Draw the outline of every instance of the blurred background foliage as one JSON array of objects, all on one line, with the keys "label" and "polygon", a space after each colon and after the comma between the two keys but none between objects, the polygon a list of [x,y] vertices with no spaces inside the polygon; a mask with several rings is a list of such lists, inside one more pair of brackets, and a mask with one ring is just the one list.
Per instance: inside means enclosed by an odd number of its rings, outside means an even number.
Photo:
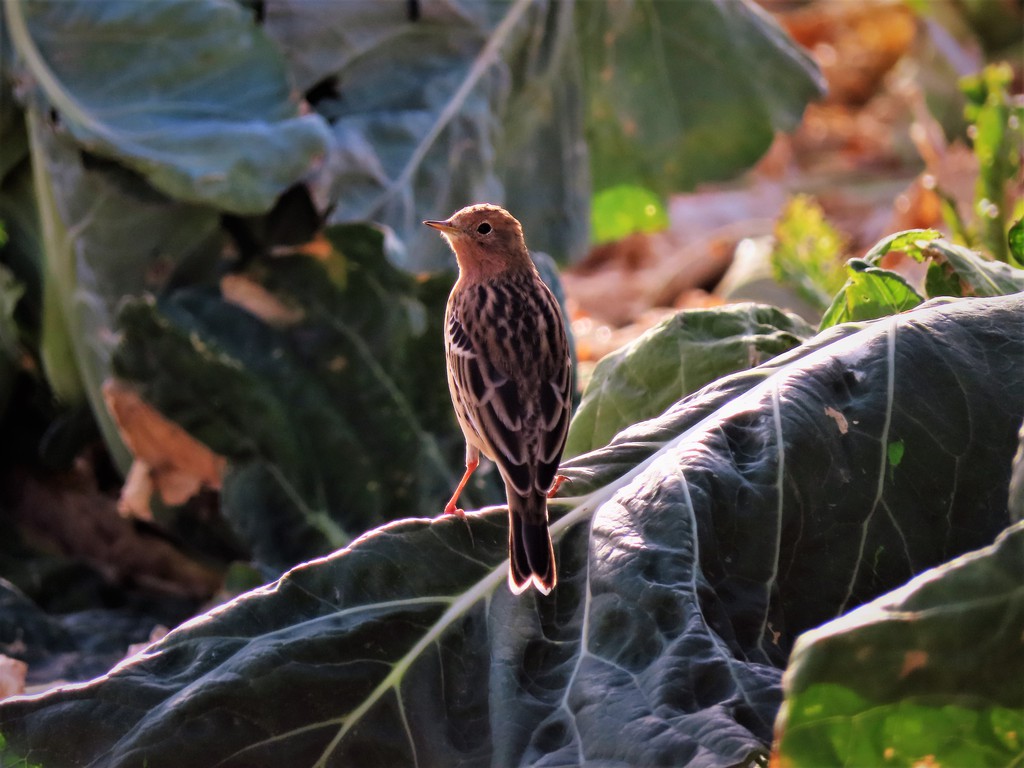
[{"label": "blurred background foliage", "polygon": [[[563,262],[581,256],[587,241],[592,177],[599,192],[626,181],[659,202],[670,189],[742,171],[768,148],[775,130],[793,127],[823,85],[814,63],[753,5],[732,0],[702,4],[420,3],[198,2],[171,0],[152,3],[15,1],[4,5],[4,177],[0,216],[10,222],[8,307],[25,356],[7,356],[9,392],[16,378],[43,406],[28,424],[25,410],[8,407],[8,433],[20,443],[19,459],[66,467],[99,432],[112,459],[107,478],[128,473],[120,509],[175,535],[200,557],[250,557],[274,571],[340,547],[365,530],[393,518],[434,514],[460,463],[461,441],[450,416],[440,355],[439,323],[452,265],[443,242],[419,225],[477,199],[501,200],[522,219],[532,245]],[[717,45],[701,90],[686,85],[708,61],[696,40]],[[483,474],[470,500],[496,499],[494,478]],[[663,51],[656,73],[647,71],[651,44]],[[765,82],[749,82],[752,55]],[[202,491],[220,492],[213,514]]]},{"label": "blurred background foliage", "polygon": [[[571,270],[563,281],[586,380],[595,360],[681,308],[751,299],[782,305],[815,324],[878,316],[937,295],[963,295],[971,284],[950,279],[961,245],[1020,266],[1020,64],[984,66],[987,61],[1020,61],[1022,8],[1015,2],[657,2],[408,2],[4,0],[0,22],[0,426],[3,442],[0,484],[0,574],[44,609],[66,613],[101,605],[142,617],[119,635],[145,639],[156,620],[174,624],[201,604],[339,547],[389,519],[435,515],[461,470],[463,448],[444,386],[439,323],[454,267],[442,241],[419,224],[477,200],[501,202],[523,222],[531,247]],[[808,337],[807,324],[787,315],[764,332],[773,355]],[[709,377],[754,364],[753,346],[724,348]],[[474,505],[501,500],[494,473],[480,472],[466,497]],[[914,228],[927,232],[902,248],[869,249],[885,233]],[[593,447],[622,425],[607,422],[579,444]],[[714,335],[737,335],[736,325],[711,314]],[[841,202],[833,194],[839,178],[858,180]],[[37,678],[85,673],[46,664]],[[908,289],[898,302],[880,288],[896,281]]]}]

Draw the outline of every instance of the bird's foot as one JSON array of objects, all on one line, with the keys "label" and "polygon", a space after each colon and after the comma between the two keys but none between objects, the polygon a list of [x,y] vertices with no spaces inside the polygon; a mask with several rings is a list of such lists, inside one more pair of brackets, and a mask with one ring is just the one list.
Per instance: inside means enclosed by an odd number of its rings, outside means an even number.
[{"label": "bird's foot", "polygon": [[547,494],[547,498],[553,498],[557,493],[564,482],[571,482],[570,478],[564,475],[557,475],[554,479],[553,483]]},{"label": "bird's foot", "polygon": [[470,538],[471,546],[475,546],[472,529],[466,514],[463,509],[456,507],[454,503],[449,503],[446,507],[442,516],[443,517],[453,516],[460,519],[465,522],[468,533]]},{"label": "bird's foot", "polygon": [[443,515],[447,516],[452,515],[462,519],[466,519],[466,514],[464,510],[458,507],[453,503],[449,503],[445,508]]}]

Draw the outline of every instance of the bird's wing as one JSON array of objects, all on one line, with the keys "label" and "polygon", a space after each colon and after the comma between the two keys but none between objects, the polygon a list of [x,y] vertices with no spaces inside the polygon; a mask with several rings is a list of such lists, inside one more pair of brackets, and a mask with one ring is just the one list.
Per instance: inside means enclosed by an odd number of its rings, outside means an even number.
[{"label": "bird's wing", "polygon": [[518,434],[522,427],[521,406],[518,389],[514,380],[496,367],[488,351],[489,343],[480,333],[470,334],[460,312],[456,309],[448,317],[448,362],[454,381],[453,393],[461,409],[480,438],[486,453],[498,462],[502,457],[514,463],[524,463],[526,458],[519,445]]},{"label": "bird's wing", "polygon": [[545,492],[551,487],[558,470],[567,435],[572,405],[572,370],[568,343],[560,308],[554,295],[541,283],[544,306],[543,315],[545,320],[546,352],[542,352],[542,360],[539,402],[541,419],[540,438],[537,448],[537,468],[536,485]]},{"label": "bird's wing", "polygon": [[[571,403],[571,375],[567,341],[558,305],[547,289],[529,294],[537,298],[537,306],[525,307],[481,294],[472,297],[474,311],[457,302],[448,317],[449,365],[456,384],[453,389],[468,420],[481,439],[485,453],[497,462],[505,479],[524,497],[536,490],[546,492],[554,480],[567,433]],[[515,317],[502,313],[515,312]]]}]

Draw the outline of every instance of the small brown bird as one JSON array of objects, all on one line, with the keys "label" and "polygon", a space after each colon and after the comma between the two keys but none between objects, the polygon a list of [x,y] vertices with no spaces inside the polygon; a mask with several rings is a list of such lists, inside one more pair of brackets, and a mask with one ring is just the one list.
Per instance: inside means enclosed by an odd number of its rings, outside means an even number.
[{"label": "small brown bird", "polygon": [[556,474],[566,439],[571,406],[571,367],[566,332],[558,303],[540,277],[526,247],[521,224],[500,206],[481,204],[462,209],[445,221],[424,221],[426,225],[440,231],[454,250],[460,273],[448,300],[445,319],[445,345],[449,388],[457,418],[466,439],[466,472],[445,509],[446,514],[465,515],[456,505],[459,496],[479,462],[480,451],[496,463],[505,485],[510,519],[509,546],[509,587],[517,595],[531,585],[547,595],[556,585],[556,569],[548,524],[547,501],[564,479]]}]

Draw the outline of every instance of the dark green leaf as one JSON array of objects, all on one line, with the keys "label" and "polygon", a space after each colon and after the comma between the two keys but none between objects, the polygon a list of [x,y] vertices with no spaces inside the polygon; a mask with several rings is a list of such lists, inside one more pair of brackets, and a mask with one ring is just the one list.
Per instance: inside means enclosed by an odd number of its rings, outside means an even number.
[{"label": "dark green leaf", "polygon": [[[14,380],[23,363],[19,329],[15,317],[15,309],[24,292],[24,287],[4,265],[0,262],[0,417],[5,412],[13,388]],[[0,227],[0,240],[4,232]]]},{"label": "dark green leaf", "polygon": [[[12,272],[0,262],[0,358],[5,358],[10,361],[17,362],[21,354],[20,334],[15,319],[15,310],[24,293],[24,286],[17,280]],[[2,241],[3,231],[0,227],[0,241]]]},{"label": "dark green leaf", "polygon": [[33,349],[38,338],[39,325],[42,312],[42,280],[43,258],[40,227],[30,163],[23,162],[5,178],[0,186],[0,217],[6,232],[7,240],[3,248],[3,260],[25,288],[22,306],[22,316],[26,321],[25,326],[33,341]]},{"label": "dark green leaf", "polygon": [[[119,317],[123,338],[113,363],[117,375],[137,385],[147,401],[232,463],[222,493],[226,516],[260,560],[279,569],[343,546],[363,531],[401,515],[437,515],[457,481],[464,446],[452,413],[445,381],[441,319],[450,282],[446,275],[423,283],[390,265],[386,233],[368,226],[346,225],[327,229],[327,249],[316,258],[302,254],[258,260],[236,277],[260,288],[283,313],[281,322],[259,316],[210,289],[181,288],[157,301],[129,301]],[[469,499],[488,485],[474,484]]]},{"label": "dark green leaf", "polygon": [[1009,493],[1009,507],[1012,519],[1019,521],[1024,521],[1024,423],[1022,423],[1019,435],[1019,441],[1017,451],[1013,459],[1011,479]]},{"label": "dark green leaf", "polygon": [[1024,656],[1020,653],[1024,618],[1024,523],[1019,523],[1001,534],[992,546],[964,556],[919,576],[904,587],[797,639],[785,680],[786,699],[778,724],[780,761],[795,768],[831,765],[869,765],[918,766],[924,764],[966,766],[1014,766],[1024,753]]},{"label": "dark green leaf", "polygon": [[13,95],[13,54],[5,28],[0,28],[0,136],[3,140],[0,144],[0,183],[4,182],[7,175],[28,156],[28,145],[24,117]]},{"label": "dark green leaf", "polygon": [[157,189],[183,201],[207,203],[232,212],[253,213],[269,210],[277,196],[322,162],[330,144],[329,129],[318,115],[302,115],[287,78],[283,60],[246,11],[235,3],[186,0],[154,0],[145,3],[29,0],[5,4],[7,31],[42,100],[32,108],[41,114],[51,107],[58,122],[86,151],[121,163],[141,174]]},{"label": "dark green leaf", "polygon": [[[546,14],[524,38],[510,62],[512,83],[508,104],[503,114],[496,158],[498,173],[504,185],[506,203],[523,225],[531,248],[549,253],[563,263],[581,258],[588,247],[591,190],[588,149],[583,137],[586,115],[574,21],[575,3],[549,2],[536,4],[531,13],[546,9]],[[536,33],[542,24],[546,34]]]},{"label": "dark green leaf", "polygon": [[934,261],[928,264],[925,281],[925,294],[931,298],[942,297],[963,297],[963,285],[956,271],[947,263]]},{"label": "dark green leaf", "polygon": [[[756,369],[721,380],[653,419],[621,432],[613,443],[563,466],[571,481],[554,509],[560,584],[549,598],[511,596],[506,587],[506,512],[489,510],[462,520],[396,522],[176,630],[144,653],[93,682],[0,704],[0,728],[10,753],[49,764],[277,766],[282,765],[737,765],[764,758],[781,695],[780,673],[796,636],[969,549],[988,544],[1007,524],[1007,484],[1024,408],[1024,357],[1016,353],[1024,342],[1024,295],[933,304],[890,319],[836,328]],[[996,692],[1009,690],[1011,678],[997,665],[971,684]],[[985,637],[970,631],[970,670],[981,669]],[[889,475],[888,445],[900,441],[906,446],[897,471]],[[868,668],[862,678],[898,686],[906,681]],[[963,642],[961,625],[946,641]],[[1019,601],[1019,572],[1010,583]],[[1010,638],[1006,623],[995,636]]]},{"label": "dark green leaf", "polygon": [[1024,290],[1024,270],[1016,268],[1008,264],[988,259],[971,250],[939,238],[927,244],[922,252],[925,257],[940,260],[950,265],[964,285],[968,286],[973,295],[985,297],[1004,295]]},{"label": "dark green leaf", "polygon": [[338,202],[331,215],[333,222],[378,221],[391,227],[408,246],[408,263],[416,268],[453,266],[451,254],[436,233],[420,225],[421,220],[443,218],[465,205],[486,200],[504,203],[522,221],[530,247],[563,257],[582,254],[587,235],[586,147],[580,139],[582,119],[573,37],[571,4],[517,0],[507,3],[475,2],[430,3],[413,23],[396,3],[310,3],[305,0],[270,0],[265,3],[265,29],[285,53],[300,89],[307,91],[315,109],[330,121],[336,146],[324,178]]},{"label": "dark green leaf", "polygon": [[661,323],[637,339],[603,358],[596,367],[571,426],[566,448],[566,456],[573,456],[604,446],[623,428],[658,415],[673,403],[723,376],[755,366],[798,345],[813,335],[813,329],[797,317],[773,307],[750,304],[737,304],[720,308],[683,311]]},{"label": "dark green leaf", "polygon": [[708,2],[656,2],[649,0],[621,3],[603,0],[577,3],[585,88],[589,104],[587,131],[595,191],[626,183],[639,185],[662,195],[693,188],[698,182],[728,178],[753,164],[768,149],[776,131],[795,128],[807,102],[824,92],[823,78],[808,56],[761,10],[744,0],[715,0]]},{"label": "dark green leaf", "polygon": [[48,380],[58,396],[70,402],[84,388],[109,446],[127,470],[126,455],[102,398],[101,385],[109,375],[110,356],[116,340],[113,324],[123,298],[161,289],[175,280],[198,279],[212,271],[221,242],[216,211],[173,201],[157,193],[136,175],[115,165],[90,159],[59,129],[30,114],[30,134],[44,255],[44,310],[41,354]]}]

